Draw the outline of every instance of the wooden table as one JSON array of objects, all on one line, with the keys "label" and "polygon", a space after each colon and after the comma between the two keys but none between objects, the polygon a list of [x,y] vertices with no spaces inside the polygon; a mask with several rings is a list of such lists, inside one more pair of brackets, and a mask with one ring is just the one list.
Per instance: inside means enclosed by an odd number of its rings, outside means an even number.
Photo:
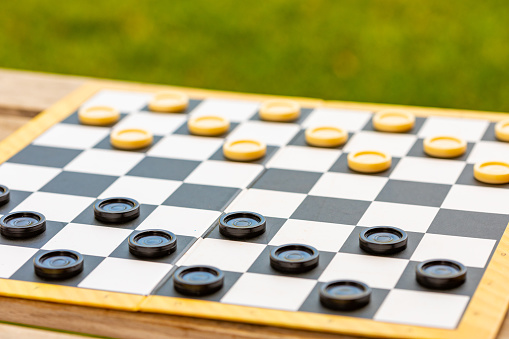
[{"label": "wooden table", "polygon": [[[78,333],[110,337],[133,338],[147,337],[150,332],[150,338],[219,338],[223,339],[244,338],[336,338],[347,339],[353,337],[323,334],[270,327],[156,314],[148,314],[134,313],[44,302],[0,297],[0,321],[23,324]],[[0,141],[27,122],[34,116],[86,82],[87,78],[0,69]],[[0,338],[14,338],[27,337],[39,339],[69,339],[79,337],[75,335],[60,333],[10,325],[0,325]],[[509,321],[507,316],[499,335],[499,339],[509,339]]]}]

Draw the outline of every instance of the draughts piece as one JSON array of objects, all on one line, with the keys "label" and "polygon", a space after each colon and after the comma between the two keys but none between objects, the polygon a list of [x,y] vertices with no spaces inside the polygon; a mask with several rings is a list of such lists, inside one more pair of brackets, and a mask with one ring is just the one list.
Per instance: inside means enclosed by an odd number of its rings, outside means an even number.
[{"label": "draughts piece", "polygon": [[490,184],[504,184],[509,183],[509,164],[505,162],[497,161],[490,161],[478,163],[474,165],[474,177],[479,181]]},{"label": "draughts piece", "polygon": [[390,168],[392,162],[392,158],[387,154],[382,152],[376,151],[368,151],[363,151],[353,152],[349,153],[347,159],[349,168],[355,171],[365,173],[375,173],[384,171]]},{"label": "draughts piece", "polygon": [[188,126],[189,132],[196,135],[209,136],[216,136],[221,135],[225,133],[229,130],[230,124],[229,120],[220,116],[216,116],[209,115],[205,116],[199,116],[193,117],[188,120]]},{"label": "draughts piece", "polygon": [[349,311],[361,308],[369,304],[371,296],[371,288],[362,282],[350,280],[337,280],[324,284],[321,288],[319,294],[321,304],[326,307],[335,310]]},{"label": "draughts piece", "polygon": [[128,245],[130,253],[138,257],[145,258],[156,258],[168,255],[176,251],[177,247],[177,239],[174,233],[164,230],[151,229],[153,230],[145,230],[131,235],[128,240]]},{"label": "draughts piece", "polygon": [[130,198],[118,197],[109,198],[103,199],[95,203],[93,207],[94,211],[94,215],[96,219],[104,222],[111,223],[123,223],[127,222],[136,218],[140,215],[140,204],[135,200]]},{"label": "draughts piece", "polygon": [[3,185],[0,185],[0,206],[6,204],[10,199],[10,192],[9,188]]},{"label": "draughts piece", "polygon": [[348,137],[348,133],[344,130],[340,128],[332,126],[322,126],[318,127],[311,127],[306,130],[305,133],[306,142],[311,146],[324,147],[335,147],[339,146],[343,144],[347,141]]},{"label": "draughts piece", "polygon": [[120,118],[120,114],[118,110],[112,107],[106,106],[93,106],[89,107],[83,108],[78,112],[78,118],[82,124],[100,126],[105,126],[113,124],[117,122]]},{"label": "draughts piece", "polygon": [[465,140],[456,137],[450,136],[436,136],[426,138],[423,142],[423,146],[425,153],[432,157],[445,158],[453,158],[458,157],[462,155],[466,152],[467,148],[467,144]]},{"label": "draughts piece", "polygon": [[284,122],[293,121],[298,119],[300,115],[300,106],[298,102],[291,100],[278,99],[276,100],[271,100],[264,102],[260,108],[259,113],[261,119],[269,121]]},{"label": "draughts piece", "polygon": [[231,160],[238,161],[251,161],[259,159],[263,157],[266,153],[266,144],[259,141],[253,140],[236,140],[227,142],[223,146],[223,153],[225,157]]},{"label": "draughts piece", "polygon": [[396,227],[382,226],[375,226],[362,231],[359,237],[359,244],[362,249],[368,252],[376,254],[391,254],[400,252],[407,247],[407,240],[408,238],[406,232]]},{"label": "draughts piece", "polygon": [[25,211],[13,212],[4,216],[0,220],[0,232],[4,237],[23,239],[30,238],[42,233],[46,230],[46,217],[40,213]]},{"label": "draughts piece", "polygon": [[412,129],[415,123],[415,116],[411,113],[407,111],[402,110],[390,109],[386,109],[388,110],[383,110],[374,115],[373,120],[373,125],[376,130],[386,132],[406,132]]},{"label": "draughts piece", "polygon": [[82,272],[84,259],[82,255],[76,251],[66,250],[53,250],[40,255],[34,259],[34,271],[38,276],[49,279],[64,279],[72,277]]},{"label": "draughts piece", "polygon": [[418,283],[428,288],[441,289],[449,289],[460,286],[465,282],[467,273],[466,267],[462,264],[456,261],[443,259],[434,259],[425,261],[419,264],[416,269],[416,276]]},{"label": "draughts piece", "polygon": [[199,296],[211,294],[222,288],[224,280],[224,273],[220,270],[211,266],[189,266],[187,267],[182,267],[175,272],[173,279],[175,289],[182,294]]},{"label": "draughts piece", "polygon": [[498,122],[495,126],[495,132],[496,138],[502,141],[504,141],[509,142],[509,119],[508,119]]},{"label": "draughts piece", "polygon": [[312,246],[300,244],[285,244],[277,247],[270,252],[270,264],[275,270],[287,273],[301,273],[309,271],[318,266],[319,260],[319,252]]},{"label": "draughts piece", "polygon": [[189,102],[189,98],[185,93],[176,91],[163,91],[155,94],[148,106],[151,111],[158,112],[163,112],[172,113],[181,112],[185,111],[188,106]]},{"label": "draughts piece", "polygon": [[153,137],[152,133],[148,131],[143,129],[133,128],[127,128],[123,129],[120,129],[112,132],[110,136],[110,141],[112,145],[116,148],[120,149],[129,150],[139,149],[147,147],[151,145],[153,141]]},{"label": "draughts piece", "polygon": [[224,215],[220,218],[219,225],[219,232],[226,237],[236,239],[243,239],[256,237],[264,233],[266,229],[266,220],[262,215],[252,212],[243,211],[239,212],[232,212]]}]

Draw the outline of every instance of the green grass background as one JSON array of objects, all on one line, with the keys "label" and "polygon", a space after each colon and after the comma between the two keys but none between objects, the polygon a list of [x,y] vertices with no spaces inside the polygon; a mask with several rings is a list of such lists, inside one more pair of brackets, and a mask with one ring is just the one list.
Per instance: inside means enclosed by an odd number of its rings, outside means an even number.
[{"label": "green grass background", "polygon": [[16,1],[4,0],[0,6],[0,67],[13,68],[235,91],[290,95],[345,100],[503,111],[509,111],[509,2],[488,0],[400,0],[350,0],[346,1],[320,0],[301,1],[297,0],[190,0],[168,1],[103,0],[79,1],[30,0]]}]

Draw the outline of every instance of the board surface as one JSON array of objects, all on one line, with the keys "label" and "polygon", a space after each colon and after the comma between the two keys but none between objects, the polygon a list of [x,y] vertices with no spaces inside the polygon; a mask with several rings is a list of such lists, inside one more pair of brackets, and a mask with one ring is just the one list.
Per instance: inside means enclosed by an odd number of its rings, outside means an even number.
[{"label": "board surface", "polygon": [[[23,242],[0,237],[0,294],[121,309],[198,316],[361,335],[433,337],[494,336],[504,315],[509,293],[503,282],[507,275],[505,255],[509,206],[509,185],[486,185],[473,180],[473,164],[479,161],[496,159],[509,161],[509,145],[495,140],[492,121],[479,119],[442,116],[419,117],[413,130],[404,134],[375,133],[371,125],[372,109],[345,108],[338,104],[302,99],[302,116],[296,123],[276,123],[259,121],[257,110],[264,97],[243,97],[191,92],[191,103],[185,114],[149,113],[147,107],[152,88],[108,89],[108,85],[93,85],[33,121],[29,127],[0,146],[5,162],[0,167],[0,183],[11,188],[11,201],[0,208],[1,215],[18,210],[33,210],[43,213],[49,221],[46,233]],[[110,127],[80,126],[75,112],[79,105],[111,105],[122,111],[122,118],[113,128],[132,126],[147,128],[155,134],[154,145],[141,151],[115,151],[109,144]],[[374,289],[371,305],[354,312],[333,312],[320,306],[317,290],[323,282],[340,278],[363,280]],[[225,287],[209,297],[190,299],[173,290],[171,275],[180,265],[209,264],[225,271]],[[436,292],[421,287],[415,283],[415,266],[421,261],[438,257],[458,260],[468,267],[467,283],[453,290]],[[62,248],[76,250],[85,256],[85,272],[74,278],[51,283],[33,275],[33,258],[42,251]],[[309,273],[294,275],[277,273],[270,268],[268,253],[274,246],[295,242],[310,244],[320,251],[320,266]],[[409,248],[398,254],[383,257],[367,255],[358,248],[358,234],[368,226],[387,225],[403,228],[409,235]],[[156,228],[167,229],[178,235],[178,251],[163,259],[141,260],[129,254],[126,238],[134,232]],[[224,211],[251,210],[267,217],[267,233],[250,241],[225,240],[217,231],[217,220]],[[130,223],[112,226],[95,221],[91,206],[97,199],[114,196],[128,196],[141,202],[141,216]],[[350,172],[345,159],[350,151],[375,148],[393,155],[392,169],[374,176]],[[468,140],[467,154],[455,160],[429,159],[422,151],[423,137],[445,133]],[[224,159],[221,149],[224,141],[249,137],[268,143],[268,154],[258,162],[238,163]],[[327,123],[348,129],[350,139],[343,147],[323,149],[306,146],[303,132],[306,127]],[[233,121],[229,133],[220,137],[192,137],[185,126],[188,115],[221,114]]]}]

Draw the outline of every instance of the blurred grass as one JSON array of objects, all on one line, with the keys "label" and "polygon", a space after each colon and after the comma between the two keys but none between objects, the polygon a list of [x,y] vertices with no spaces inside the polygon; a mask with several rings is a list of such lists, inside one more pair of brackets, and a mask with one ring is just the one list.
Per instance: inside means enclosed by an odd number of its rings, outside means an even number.
[{"label": "blurred grass", "polygon": [[509,1],[446,0],[411,1],[325,0],[301,1],[293,0],[251,1],[220,0],[136,1],[95,0],[79,2],[25,0],[2,2],[0,24],[0,67],[5,67],[148,82],[249,92],[306,96],[319,98],[503,111],[509,111]]}]

